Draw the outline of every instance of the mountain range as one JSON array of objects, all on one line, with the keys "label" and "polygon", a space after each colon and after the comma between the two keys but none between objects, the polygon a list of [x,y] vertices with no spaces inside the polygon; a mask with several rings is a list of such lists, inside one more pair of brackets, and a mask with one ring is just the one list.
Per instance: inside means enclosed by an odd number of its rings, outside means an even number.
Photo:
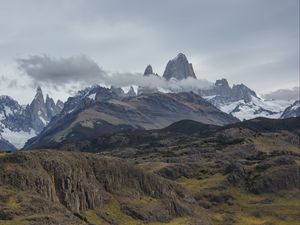
[{"label": "mountain range", "polygon": [[[293,104],[296,99],[286,100],[266,100],[261,97],[253,90],[243,84],[238,84],[231,87],[226,79],[217,80],[209,89],[193,89],[192,91],[198,94],[224,112],[234,116],[241,120],[259,117],[276,118],[280,118],[281,115],[286,108]],[[183,53],[179,53],[176,57],[168,62],[162,77],[166,80],[174,80],[197,79],[192,65]],[[159,76],[158,74],[154,74],[153,69],[149,64],[145,71],[144,75],[151,75]],[[148,92],[157,92],[157,89],[150,89],[146,87],[142,87],[140,93]]]},{"label": "mountain range", "polygon": [[125,130],[143,130],[164,128],[174,122],[185,119],[191,119],[204,123],[220,125],[228,124],[238,122],[238,119],[221,111],[195,93],[190,92],[186,93],[162,93],[158,92],[138,95],[133,97],[125,97],[114,89],[110,89],[98,86],[84,90],[76,96],[70,98],[66,101],[65,106],[60,114],[53,118],[46,128],[36,137],[28,141],[25,147],[27,149],[31,149],[43,146],[52,146],[67,141],[81,140],[95,136]]},{"label": "mountain range", "polygon": [[[230,86],[226,78],[217,81],[208,89],[199,89],[174,91],[142,86],[125,88],[114,86],[108,88],[96,85],[81,90],[74,96],[68,98],[64,103],[54,100],[47,95],[45,100],[42,90],[38,87],[34,98],[30,104],[23,106],[8,96],[0,96],[0,148],[7,151],[0,150],[0,224],[37,225],[43,224],[52,225],[167,225],[181,224],[190,225],[291,224],[297,224],[300,219],[299,211],[300,167],[299,137],[300,133],[299,100],[284,109],[288,102],[266,101],[244,84]],[[141,79],[155,80],[172,83],[198,82],[192,66],[182,53],[169,61],[163,76],[154,73],[152,66],[148,65]]]},{"label": "mountain range", "polygon": [[[88,133],[101,134],[117,132],[121,130],[144,129],[160,129],[182,119],[192,119],[200,122],[219,125],[237,122],[239,120],[246,120],[258,117],[277,118],[285,118],[299,116],[299,102],[276,100],[265,100],[244,84],[230,86],[227,80],[223,78],[213,83],[209,89],[194,89],[187,92],[183,89],[174,93],[170,91],[160,92],[158,88],[152,88],[141,86],[136,90],[132,87],[126,92],[120,87],[113,86],[106,88],[95,85],[80,91],[76,96],[70,98],[64,103],[58,100],[55,104],[53,99],[47,95],[45,100],[40,86],[38,87],[34,98],[30,104],[23,106],[8,96],[0,96],[0,149],[13,150],[22,148],[27,140],[32,139],[27,143],[26,148],[32,148],[39,146],[62,142],[72,136],[72,140],[78,138],[84,138]],[[169,61],[162,76],[154,72],[152,66],[148,65],[144,72],[144,76],[154,76],[167,82],[172,81],[182,81],[186,79],[197,79],[192,65],[183,53],[179,53],[176,57]]]}]

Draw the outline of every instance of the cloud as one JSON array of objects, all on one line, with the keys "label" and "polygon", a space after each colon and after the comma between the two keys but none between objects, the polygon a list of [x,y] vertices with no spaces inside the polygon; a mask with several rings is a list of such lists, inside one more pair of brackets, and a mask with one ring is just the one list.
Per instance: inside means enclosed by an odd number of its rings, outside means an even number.
[{"label": "cloud", "polygon": [[272,83],[272,88],[281,88],[290,87],[298,81],[299,69],[299,0],[284,1],[280,0],[254,0],[250,1],[232,0],[222,1],[200,0],[154,0],[150,1],[130,0],[126,1],[118,0],[93,0],[87,2],[83,0],[54,0],[45,2],[36,0],[18,1],[11,0],[1,4],[0,23],[1,28],[0,49],[0,65],[16,57],[46,53],[54,56],[63,57],[85,53],[100,62],[102,67],[112,71],[143,71],[145,66],[150,63],[156,72],[161,74],[167,61],[179,52],[183,52],[190,57],[198,77],[214,80],[224,76],[232,83],[244,83],[260,92],[265,91],[266,85]]},{"label": "cloud", "polygon": [[[160,88],[165,90],[178,91],[190,91],[201,88],[202,89],[210,88],[212,84],[211,82],[204,80],[200,80],[188,79],[180,81],[173,80],[167,81],[159,76],[144,76],[140,73],[114,73],[103,70],[96,62],[84,55],[65,58],[53,58],[46,55],[41,56],[31,56],[27,58],[17,59],[19,69],[32,79],[35,84],[47,85],[51,85],[56,88],[64,87],[67,85],[73,87],[77,87],[72,89],[78,89],[78,85],[82,87],[89,85],[98,84],[111,85],[119,87],[124,87],[133,85],[154,88]],[[70,89],[68,93],[74,93]]]},{"label": "cloud", "polygon": [[295,87],[291,89],[282,89],[274,91],[270,93],[264,95],[264,98],[269,99],[287,100],[299,100],[300,98],[300,87]]},{"label": "cloud", "polygon": [[63,86],[70,83],[80,83],[84,84],[97,83],[105,73],[94,61],[83,55],[78,56],[74,56],[66,58],[52,58],[46,55],[41,56],[31,56],[27,58],[17,59],[19,69],[29,76],[35,83],[40,84],[51,84],[55,86]]}]

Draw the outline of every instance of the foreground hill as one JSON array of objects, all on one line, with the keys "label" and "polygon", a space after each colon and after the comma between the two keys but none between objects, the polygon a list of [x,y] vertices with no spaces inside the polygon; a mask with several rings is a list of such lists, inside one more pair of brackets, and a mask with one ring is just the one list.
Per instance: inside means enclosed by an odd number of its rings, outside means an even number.
[{"label": "foreground hill", "polygon": [[[141,132],[121,133],[110,136],[98,138],[92,142],[90,146],[83,143],[79,148],[97,151],[104,155],[111,155],[129,160],[145,169],[184,186],[192,195],[200,206],[204,208],[211,224],[237,224],[241,225],[268,224],[298,224],[300,217],[299,213],[300,167],[300,144],[299,140],[300,130],[300,117],[281,120],[259,118],[222,127],[207,125],[192,121],[181,121],[161,130],[157,130]],[[65,149],[74,149],[75,145],[64,146]]]},{"label": "foreground hill", "polygon": [[296,225],[300,219],[299,210],[300,178],[300,159],[299,138],[300,130],[299,117],[281,120],[259,118],[225,126],[209,125],[189,120],[179,121],[163,129],[149,130],[135,130],[101,135],[88,140],[61,143],[56,147],[62,150],[96,152],[96,154],[50,150],[23,151],[11,154],[5,153],[0,156],[0,224],[57,224],[128,224],[132,225],[149,224],[208,224],[219,225],[230,224],[237,225],[282,224]]},{"label": "foreground hill", "polygon": [[222,127],[220,126],[203,124],[195,121],[187,120],[177,122],[166,128],[159,130],[151,130],[123,132],[96,137],[90,140],[75,142],[66,142],[56,146],[64,150],[91,151],[106,156],[112,156],[124,159],[133,163],[147,171],[153,173],[177,183],[186,188],[186,193],[190,193],[197,203],[199,210],[205,207],[205,214],[211,224],[297,224],[300,217],[298,212],[299,208],[298,200],[300,184],[300,157],[299,140],[300,130],[299,117],[281,120],[259,118]]},{"label": "foreground hill", "polygon": [[203,123],[221,125],[233,123],[239,121],[234,117],[222,112],[211,104],[199,96],[191,92],[187,93],[150,93],[132,97],[124,97],[117,94],[110,89],[97,86],[91,89],[88,89],[77,96],[68,100],[62,112],[50,122],[40,135],[28,141],[25,147],[27,149],[37,148],[41,146],[58,144],[69,140],[78,141],[92,138],[109,133],[113,133],[124,130],[138,130],[160,129],[180,120],[187,119],[192,119]]},{"label": "foreground hill", "polygon": [[104,224],[143,224],[147,222],[167,223],[178,217],[193,218],[198,221],[192,224],[208,224],[197,210],[197,205],[182,186],[151,173],[147,173],[138,167],[120,160],[91,154],[50,151],[40,151],[11,154],[1,153],[0,158],[0,224]]}]

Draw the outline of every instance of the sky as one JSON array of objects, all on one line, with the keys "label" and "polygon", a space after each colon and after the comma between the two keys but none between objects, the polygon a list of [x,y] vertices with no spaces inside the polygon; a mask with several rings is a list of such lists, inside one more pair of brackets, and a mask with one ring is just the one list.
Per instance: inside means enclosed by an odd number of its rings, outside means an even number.
[{"label": "sky", "polygon": [[202,86],[221,78],[227,78],[230,84],[243,83],[259,93],[265,93],[288,89],[295,91],[295,87],[299,86],[299,0],[156,0],[25,0],[0,0],[0,95],[10,95],[22,103],[27,103],[33,98],[36,86],[40,85],[44,91],[55,98],[64,100],[78,89],[97,83],[126,84],[130,81],[149,82],[139,80],[139,77],[149,63],[155,72],[162,76],[166,63],[180,52],[184,53],[192,64],[199,81],[197,85]]}]

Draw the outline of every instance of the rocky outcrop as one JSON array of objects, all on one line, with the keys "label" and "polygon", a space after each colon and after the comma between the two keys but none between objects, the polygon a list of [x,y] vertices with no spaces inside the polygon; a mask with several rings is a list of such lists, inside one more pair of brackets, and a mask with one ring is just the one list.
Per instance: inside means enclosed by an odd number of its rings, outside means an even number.
[{"label": "rocky outcrop", "polygon": [[104,208],[112,199],[113,195],[122,202],[123,198],[127,199],[129,197],[136,199],[137,197],[148,196],[157,200],[159,204],[158,206],[165,214],[155,217],[139,207],[130,206],[122,208],[124,212],[133,217],[148,221],[167,221],[178,216],[190,215],[192,212],[188,206],[187,196],[184,189],[180,186],[165,180],[153,174],[147,173],[140,169],[130,164],[120,160],[90,154],[50,151],[40,151],[38,152],[31,152],[12,154],[6,156],[0,157],[0,186],[10,186],[17,190],[38,195],[47,200],[64,206],[73,213],[81,214],[89,209]]},{"label": "rocky outcrop", "polygon": [[176,164],[174,165],[173,165],[166,167],[163,168],[158,171],[157,170],[157,174],[168,179],[175,180],[179,178],[184,177],[188,178],[193,176],[197,170],[197,166],[188,165],[184,164]]},{"label": "rocky outcrop", "polygon": [[231,184],[235,186],[239,186],[244,182],[248,175],[246,170],[240,164],[236,163],[231,163],[230,166],[229,164],[225,170],[225,174],[229,174],[227,176],[227,181]]},{"label": "rocky outcrop", "polygon": [[251,178],[250,179],[247,188],[249,191],[257,194],[264,193],[272,193],[277,192],[281,190],[295,189],[299,189],[300,187],[300,166],[298,165],[286,165],[288,166],[273,167],[261,173],[257,173]]},{"label": "rocky outcrop", "polygon": [[196,79],[196,76],[194,72],[192,64],[188,62],[188,61],[186,57],[183,53],[179,53],[175,58],[169,61],[165,69],[163,76],[166,80],[169,80],[173,78],[178,80],[182,80],[188,78],[192,78]]}]

